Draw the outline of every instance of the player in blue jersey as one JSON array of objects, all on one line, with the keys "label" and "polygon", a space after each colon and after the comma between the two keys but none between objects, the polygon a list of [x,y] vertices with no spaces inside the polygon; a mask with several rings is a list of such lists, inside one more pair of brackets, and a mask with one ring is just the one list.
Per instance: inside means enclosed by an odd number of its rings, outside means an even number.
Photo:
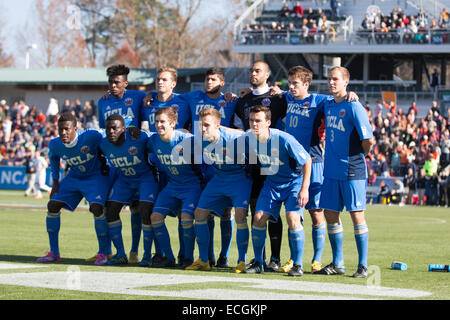
[{"label": "player in blue jersey", "polygon": [[[70,113],[63,113],[58,120],[58,131],[59,137],[52,139],[49,144],[50,156],[50,164],[53,181],[53,185],[49,201],[47,206],[48,210],[46,221],[47,231],[49,236],[50,250],[47,255],[37,260],[39,262],[60,262],[59,242],[60,218],[61,209],[64,208],[71,211],[75,210],[81,200],[85,198],[89,204],[89,211],[94,214],[96,235],[98,239],[99,249],[95,262],[96,266],[106,264],[107,258],[108,231],[106,217],[103,211],[109,189],[109,178],[105,160],[102,165],[99,155],[99,147],[102,136],[97,130],[86,130],[77,134],[77,119]],[[70,168],[66,176],[60,182],[60,165],[61,159],[65,161]]]},{"label": "player in blue jersey", "polygon": [[[106,73],[108,77],[109,93],[98,100],[98,113],[99,127],[104,129],[106,124],[106,119],[112,114],[119,114],[124,118],[126,127],[134,137],[138,136],[140,132],[141,122],[141,111],[143,107],[143,99],[146,95],[144,91],[127,90],[129,69],[126,65],[114,65],[106,69]],[[129,263],[138,263],[138,250],[142,229],[142,217],[137,208],[137,200],[130,204],[131,218],[131,223],[132,243],[129,258]]]},{"label": "player in blue jersey", "polygon": [[[222,69],[213,67],[205,71],[204,87],[204,91],[197,90],[184,94],[185,99],[188,101],[191,113],[192,125],[192,133],[196,135],[195,130],[199,129],[199,112],[204,109],[211,108],[218,110],[221,116],[221,125],[227,128],[231,126],[236,107],[237,100],[233,98],[228,98],[226,94],[222,93],[222,89],[225,84],[225,75]],[[232,215],[228,214],[220,218],[220,224],[221,228],[222,246],[217,263],[216,267],[227,267],[227,260],[233,232],[233,226]],[[213,215],[210,215],[209,225],[210,227],[211,242],[209,256],[211,264],[215,263],[213,240],[214,219]]]},{"label": "player in blue jersey", "polygon": [[[129,263],[124,248],[121,230],[122,230],[122,224],[120,218],[120,212],[124,205],[130,205],[135,198],[136,193],[139,195],[139,201],[138,210],[145,216],[150,216],[158,191],[158,184],[155,178],[153,167],[148,162],[148,155],[147,148],[148,134],[142,131],[137,139],[132,138],[130,133],[125,128],[125,123],[123,117],[118,114],[111,114],[106,121],[106,137],[101,140],[100,147],[102,152],[114,168],[117,173],[117,177],[112,186],[106,205],[106,212],[108,223],[109,234],[117,252],[106,264],[122,264]],[[143,247],[148,248],[148,244],[145,243]],[[148,256],[148,251],[143,254]]]},{"label": "player in blue jersey", "polygon": [[333,257],[332,263],[315,273],[329,275],[345,273],[345,266],[343,256],[343,228],[340,218],[340,213],[345,206],[351,217],[354,227],[355,240],[358,252],[358,268],[352,277],[361,278],[367,277],[368,238],[369,234],[365,218],[366,191],[367,185],[367,171],[365,156],[371,149],[373,145],[373,134],[366,110],[359,102],[349,102],[345,100],[347,94],[346,89],[350,79],[348,69],[341,67],[333,67],[330,71],[328,81],[329,90],[334,99],[327,102],[324,109],[326,127],[325,140],[325,152],[324,179],[320,201],[320,205],[325,211],[329,240],[331,245]]},{"label": "player in blue jersey", "polygon": [[208,226],[208,217],[212,212],[220,217],[231,214],[227,208],[235,207],[235,218],[237,226],[236,237],[239,256],[237,262],[236,273],[244,271],[249,238],[249,232],[247,222],[247,217],[252,181],[247,175],[243,161],[238,162],[239,157],[245,153],[237,153],[237,138],[241,134],[221,128],[221,114],[216,108],[209,108],[199,111],[201,136],[196,136],[201,142],[195,152],[202,153],[205,163],[213,165],[214,175],[208,183],[202,193],[195,212],[195,231],[199,252],[199,257],[192,265],[187,267],[186,270],[210,270],[211,266],[209,262],[210,230]]},{"label": "player in blue jersey", "polygon": [[184,251],[182,255],[183,259],[179,266],[183,269],[192,264],[195,242],[195,236],[193,223],[194,211],[203,188],[206,183],[206,178],[201,164],[195,164],[192,159],[194,144],[194,139],[192,135],[175,129],[177,121],[177,112],[175,108],[165,107],[156,110],[156,128],[159,134],[152,134],[149,139],[148,144],[149,151],[156,154],[168,177],[168,183],[159,194],[151,216],[151,227],[155,236],[161,245],[165,257],[156,266],[154,262],[151,267],[169,267],[174,265],[174,256],[171,247],[169,234],[165,225],[165,216],[170,215],[174,216],[181,206],[181,222]]},{"label": "player in blue jersey", "polygon": [[293,262],[293,266],[287,275],[300,277],[303,273],[302,264],[304,244],[303,215],[303,208],[307,203],[309,198],[308,193],[311,171],[311,157],[298,141],[288,133],[270,127],[271,112],[269,108],[264,106],[255,106],[250,109],[250,131],[241,137],[245,142],[245,151],[251,164],[258,161],[261,168],[261,174],[266,175],[264,185],[259,195],[253,220],[252,231],[252,240],[255,257],[254,262],[245,269],[245,273],[264,273],[263,254],[266,238],[266,223],[269,219],[274,222],[279,219],[281,207],[284,203],[288,228],[288,237],[291,254],[290,258]]},{"label": "player in blue jersey", "polygon": [[[309,211],[312,222],[312,236],[314,252],[311,265],[312,272],[318,271],[322,268],[321,259],[326,236],[326,226],[323,209],[319,206],[320,197],[323,180],[323,151],[324,129],[325,129],[323,108],[327,100],[332,99],[329,95],[309,94],[308,90],[313,76],[312,72],[303,66],[294,66],[288,72],[289,91],[284,93],[287,104],[287,109],[285,123],[285,131],[294,136],[310,155],[312,159],[312,163],[311,180],[309,190],[309,201],[305,207]],[[292,267],[294,263],[290,259],[286,264],[281,267],[281,271],[288,272]],[[347,100],[351,101],[359,99],[354,92],[349,92]]]},{"label": "player in blue jersey", "polygon": [[144,104],[141,110],[141,117],[142,121],[147,121],[150,132],[156,132],[155,121],[155,114],[158,109],[164,107],[175,107],[178,115],[175,129],[180,129],[184,128],[187,129],[190,124],[191,115],[188,103],[184,98],[184,95],[175,93],[173,91],[177,83],[177,79],[178,77],[176,69],[168,67],[162,67],[158,69],[156,81],[156,92],[151,92],[145,97]]}]

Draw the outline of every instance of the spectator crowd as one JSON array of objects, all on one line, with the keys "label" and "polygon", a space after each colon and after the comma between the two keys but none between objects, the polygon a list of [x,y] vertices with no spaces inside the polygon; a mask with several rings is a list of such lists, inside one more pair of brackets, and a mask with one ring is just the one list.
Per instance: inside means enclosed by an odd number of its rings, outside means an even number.
[{"label": "spectator crowd", "polygon": [[359,36],[367,36],[369,43],[385,44],[388,43],[431,43],[436,44],[448,42],[448,16],[447,9],[443,8],[438,19],[430,19],[422,8],[415,14],[406,14],[402,8],[398,7],[393,9],[390,13],[386,14],[373,8],[365,16],[361,24],[359,32]]},{"label": "spectator crowd", "polygon": [[[277,18],[271,17],[269,23],[265,23],[264,14],[260,18],[260,23],[251,25],[247,24],[242,32],[242,37],[241,42],[244,44],[282,44],[286,43],[297,44],[309,44],[334,42],[336,38],[336,34],[339,23],[336,21],[340,19],[337,15],[337,11],[330,3],[331,9],[324,9],[304,8],[299,0],[291,3],[285,1],[280,11],[273,13]],[[337,1],[330,1],[334,3]]]},{"label": "spectator crowd", "polygon": [[424,118],[417,119],[418,109],[414,100],[406,112],[395,106],[377,101],[373,110],[368,106],[373,131],[376,142],[375,146],[366,158],[369,172],[368,185],[377,185],[377,179],[393,177],[392,187],[383,180],[380,184],[380,193],[377,201],[383,203],[392,203],[448,206],[450,193],[449,187],[450,155],[450,137],[448,119],[449,109],[445,114],[441,114],[437,101],[433,101],[427,114]]}]

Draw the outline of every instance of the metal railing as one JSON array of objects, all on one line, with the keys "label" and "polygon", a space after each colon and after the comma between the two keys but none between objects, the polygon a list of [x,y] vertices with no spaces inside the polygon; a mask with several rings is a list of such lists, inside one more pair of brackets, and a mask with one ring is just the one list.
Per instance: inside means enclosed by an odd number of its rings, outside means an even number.
[{"label": "metal railing", "polygon": [[406,31],[395,30],[391,30],[388,32],[382,32],[371,30],[359,30],[352,35],[350,42],[350,44],[360,44],[365,43],[373,45],[374,44],[402,44],[400,45],[409,44],[433,44],[437,45],[450,43],[450,30],[446,29],[439,29],[435,30],[427,30],[419,31],[415,33]]}]

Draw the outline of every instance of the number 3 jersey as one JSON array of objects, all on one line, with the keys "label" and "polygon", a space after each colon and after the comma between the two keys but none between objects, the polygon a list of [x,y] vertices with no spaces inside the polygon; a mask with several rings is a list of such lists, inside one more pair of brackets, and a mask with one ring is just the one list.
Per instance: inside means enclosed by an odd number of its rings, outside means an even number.
[{"label": "number 3 jersey", "polygon": [[104,136],[100,144],[100,149],[108,160],[111,165],[115,168],[118,173],[118,175],[128,179],[138,179],[142,176],[151,172],[151,168],[147,161],[147,148],[148,134],[144,131],[141,130],[140,136],[135,140],[132,139],[127,129],[125,132],[125,140],[123,144],[119,146],[113,144]]},{"label": "number 3 jersey", "polygon": [[99,148],[102,138],[102,134],[96,130],[87,130],[78,132],[75,140],[69,145],[64,144],[59,137],[52,139],[49,144],[50,155],[49,153],[52,178],[59,181],[60,167],[60,159],[64,160],[70,167],[68,175],[74,177],[81,178],[100,173],[100,168],[101,164],[98,157],[99,155]]},{"label": "number 3 jersey", "polygon": [[345,100],[337,104],[334,100],[326,100],[324,109],[326,125],[325,140],[325,154],[324,177],[337,180],[363,180],[367,178],[367,170],[364,152],[361,144],[361,140],[369,139],[373,137],[373,133],[366,110],[359,101],[353,102],[349,102]]}]

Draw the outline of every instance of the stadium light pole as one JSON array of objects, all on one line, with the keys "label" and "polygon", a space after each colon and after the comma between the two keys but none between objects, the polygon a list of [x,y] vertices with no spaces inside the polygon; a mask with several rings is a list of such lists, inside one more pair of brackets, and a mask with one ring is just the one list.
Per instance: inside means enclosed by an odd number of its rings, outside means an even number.
[{"label": "stadium light pole", "polygon": [[27,46],[25,64],[25,68],[28,69],[29,69],[30,65],[30,53],[31,49],[35,49],[37,48],[37,44],[33,43],[33,44]]}]

